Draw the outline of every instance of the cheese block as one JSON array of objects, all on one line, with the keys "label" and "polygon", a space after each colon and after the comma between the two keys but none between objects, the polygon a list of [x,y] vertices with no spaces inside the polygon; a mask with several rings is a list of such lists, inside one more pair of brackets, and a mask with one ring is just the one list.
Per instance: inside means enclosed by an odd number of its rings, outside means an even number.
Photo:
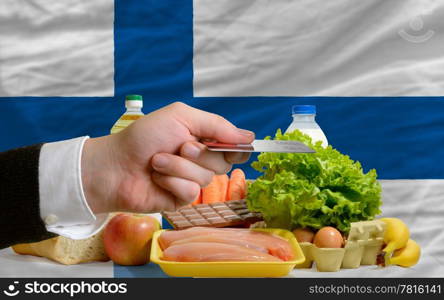
[{"label": "cheese block", "polygon": [[76,240],[61,236],[59,236],[39,242],[23,244],[18,244],[11,247],[16,253],[24,255],[33,255],[47,258],[65,265],[69,265],[97,261],[108,261],[109,259],[105,251],[102,239],[103,229],[102,231],[86,239]]}]

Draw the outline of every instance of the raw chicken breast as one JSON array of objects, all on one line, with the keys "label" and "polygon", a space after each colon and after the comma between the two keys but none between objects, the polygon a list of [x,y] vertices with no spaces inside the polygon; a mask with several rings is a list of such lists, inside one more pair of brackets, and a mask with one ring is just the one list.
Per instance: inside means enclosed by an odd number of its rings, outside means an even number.
[{"label": "raw chicken breast", "polygon": [[203,242],[220,243],[235,245],[241,246],[258,251],[265,253],[268,253],[268,249],[257,244],[237,239],[215,235],[197,235],[195,236],[177,240],[171,243],[169,247],[176,245],[184,244],[189,243]]},{"label": "raw chicken breast", "polygon": [[165,251],[164,250],[162,259],[166,261],[187,262],[207,262],[230,261],[257,261],[280,262],[281,260],[271,255],[255,250],[235,245],[220,243],[214,243],[196,242],[194,243],[189,243],[169,246]]},{"label": "raw chicken breast", "polygon": [[234,233],[245,232],[249,231],[248,229],[226,228],[197,227],[192,227],[187,229],[181,230],[172,230],[163,232],[159,237],[158,241],[162,249],[163,250],[167,248],[174,242],[182,239],[189,238],[197,236],[220,235],[224,233],[222,232],[234,231]]},{"label": "raw chicken breast", "polygon": [[241,245],[247,248],[252,249],[261,250],[266,249],[266,252],[279,258],[285,261],[290,260],[294,258],[293,252],[290,243],[282,238],[272,234],[247,229],[225,228],[192,227],[188,229],[177,231],[167,231],[162,233],[159,238],[159,242],[162,249],[165,249],[177,241],[183,241],[180,243],[185,243],[187,239],[192,239],[187,242],[193,242],[197,240],[199,242],[222,242],[237,245]]}]

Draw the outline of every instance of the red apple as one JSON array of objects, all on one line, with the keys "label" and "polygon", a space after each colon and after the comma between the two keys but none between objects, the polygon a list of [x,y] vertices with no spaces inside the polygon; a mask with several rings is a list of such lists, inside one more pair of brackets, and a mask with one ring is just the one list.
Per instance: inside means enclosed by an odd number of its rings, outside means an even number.
[{"label": "red apple", "polygon": [[148,263],[150,254],[152,236],[154,232],[160,229],[159,222],[153,217],[145,215],[125,213],[121,213],[113,217],[106,226],[103,235],[104,246],[107,254],[112,260],[114,262],[121,265],[142,265]]}]

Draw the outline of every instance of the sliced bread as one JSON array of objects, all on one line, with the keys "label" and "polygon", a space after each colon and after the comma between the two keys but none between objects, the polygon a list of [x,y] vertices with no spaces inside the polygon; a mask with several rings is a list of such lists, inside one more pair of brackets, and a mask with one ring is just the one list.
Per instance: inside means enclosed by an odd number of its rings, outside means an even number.
[{"label": "sliced bread", "polygon": [[62,264],[69,265],[95,261],[108,261],[109,259],[105,251],[102,238],[102,231],[86,239],[75,240],[65,237],[59,236],[46,240],[34,243],[24,244],[19,244],[12,246],[13,250],[18,254],[39,256],[53,260]]}]

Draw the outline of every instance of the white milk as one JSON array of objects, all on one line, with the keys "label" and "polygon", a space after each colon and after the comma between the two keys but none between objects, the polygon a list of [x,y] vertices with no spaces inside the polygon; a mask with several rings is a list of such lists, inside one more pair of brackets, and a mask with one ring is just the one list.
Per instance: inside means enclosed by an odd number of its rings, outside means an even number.
[{"label": "white milk", "polygon": [[293,122],[290,125],[285,132],[291,132],[295,130],[295,129],[299,129],[301,132],[310,136],[314,142],[321,141],[323,147],[328,146],[328,141],[324,133],[320,127],[315,121],[316,111],[316,107],[312,105],[295,105],[292,109]]}]

